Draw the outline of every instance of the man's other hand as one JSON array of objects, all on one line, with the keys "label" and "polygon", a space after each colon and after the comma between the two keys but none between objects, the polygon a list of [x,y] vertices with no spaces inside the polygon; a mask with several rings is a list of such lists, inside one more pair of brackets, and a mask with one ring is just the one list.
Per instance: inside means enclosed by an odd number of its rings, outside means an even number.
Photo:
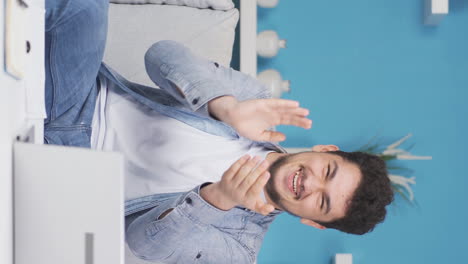
[{"label": "man's other hand", "polygon": [[270,176],[267,170],[269,165],[267,160],[260,162],[260,157],[251,158],[247,154],[233,164],[223,175],[221,181],[212,184],[202,188],[201,195],[205,200],[214,206],[222,210],[229,210],[238,205],[240,205],[264,215],[271,213],[274,209],[273,205],[265,203],[261,197],[261,193]]},{"label": "man's other hand", "polygon": [[267,130],[278,125],[291,125],[301,127],[307,129],[311,128],[312,121],[306,117],[309,113],[309,110],[299,107],[299,103],[296,101],[281,99],[255,99],[238,102],[233,96],[223,96],[211,100],[208,104],[208,108],[210,113],[217,118],[233,127],[243,137],[256,141],[283,141],[287,138],[283,133]]}]

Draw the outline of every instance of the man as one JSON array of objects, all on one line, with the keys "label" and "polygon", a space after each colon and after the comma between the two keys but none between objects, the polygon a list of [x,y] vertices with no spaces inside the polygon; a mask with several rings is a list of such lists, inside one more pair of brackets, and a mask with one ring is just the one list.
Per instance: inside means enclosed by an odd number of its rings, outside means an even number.
[{"label": "man", "polygon": [[55,1],[47,0],[46,5],[46,104],[48,117],[45,123],[45,141],[49,143],[123,152],[126,162],[126,240],[134,254],[143,259],[168,263],[254,263],[267,228],[277,215],[284,211],[299,217],[302,223],[321,229],[328,227],[350,233],[361,234],[368,232],[385,217],[385,207],[393,198],[384,162],[377,157],[368,154],[340,152],[335,145],[321,145],[313,147],[311,152],[288,155],[279,145],[270,142],[285,140],[285,135],[267,129],[276,125],[293,125],[310,129],[311,121],[306,117],[309,112],[294,101],[269,98],[269,91],[248,76],[195,56],[184,46],[172,41],[164,41],[154,44],[144,56],[149,77],[162,89],[154,89],[129,82],[101,62],[105,43],[108,4],[106,0]]}]

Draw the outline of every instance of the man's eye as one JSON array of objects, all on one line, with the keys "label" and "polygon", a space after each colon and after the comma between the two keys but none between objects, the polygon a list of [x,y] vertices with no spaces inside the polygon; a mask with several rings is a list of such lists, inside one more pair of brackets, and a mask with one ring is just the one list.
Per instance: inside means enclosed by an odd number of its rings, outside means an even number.
[{"label": "man's eye", "polygon": [[324,197],[322,193],[321,199],[321,203],[320,208],[323,209],[324,201]]},{"label": "man's eye", "polygon": [[326,176],[328,178],[330,171],[330,164],[328,164]]}]

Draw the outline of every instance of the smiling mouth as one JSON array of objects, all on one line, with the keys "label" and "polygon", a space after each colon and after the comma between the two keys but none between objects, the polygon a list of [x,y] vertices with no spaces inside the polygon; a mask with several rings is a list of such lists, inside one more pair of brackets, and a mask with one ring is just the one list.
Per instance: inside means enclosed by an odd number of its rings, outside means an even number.
[{"label": "smiling mouth", "polygon": [[303,177],[303,170],[301,167],[300,169],[292,173],[288,178],[288,187],[289,191],[293,194],[295,198],[298,198],[300,196],[302,179]]}]

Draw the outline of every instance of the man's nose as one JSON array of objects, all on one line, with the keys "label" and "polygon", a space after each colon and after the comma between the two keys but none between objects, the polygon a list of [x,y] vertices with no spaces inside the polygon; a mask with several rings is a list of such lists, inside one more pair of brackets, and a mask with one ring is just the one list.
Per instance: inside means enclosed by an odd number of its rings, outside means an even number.
[{"label": "man's nose", "polygon": [[309,188],[311,192],[314,192],[323,191],[324,187],[325,187],[325,181],[324,181],[318,177],[315,177],[315,174],[313,177],[309,177]]}]

